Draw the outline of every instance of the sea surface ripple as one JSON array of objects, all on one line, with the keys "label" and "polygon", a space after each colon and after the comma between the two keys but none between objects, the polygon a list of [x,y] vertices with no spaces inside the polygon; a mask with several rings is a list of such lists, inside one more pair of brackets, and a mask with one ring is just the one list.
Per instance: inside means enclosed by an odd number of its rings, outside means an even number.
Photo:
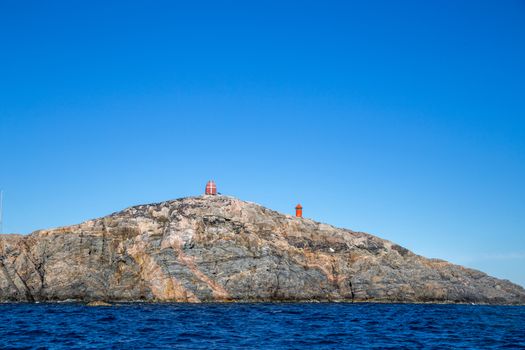
[{"label": "sea surface ripple", "polygon": [[51,304],[0,304],[0,349],[158,349],[169,348],[192,349],[226,349],[230,348],[249,349],[335,349],[362,348],[395,349],[399,348],[468,349],[504,348],[511,349],[525,349],[525,306],[434,305],[428,304],[321,303],[195,304],[120,304],[109,307],[92,307],[71,303]]}]

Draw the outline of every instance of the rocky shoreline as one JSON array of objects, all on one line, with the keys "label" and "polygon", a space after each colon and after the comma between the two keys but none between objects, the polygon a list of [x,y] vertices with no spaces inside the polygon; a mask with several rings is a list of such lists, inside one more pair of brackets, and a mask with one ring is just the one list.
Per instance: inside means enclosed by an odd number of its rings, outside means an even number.
[{"label": "rocky shoreline", "polygon": [[519,304],[525,304],[525,289],[506,280],[496,279],[481,272],[436,259],[427,259],[393,243],[365,233],[338,228],[311,220],[284,215],[258,205],[226,196],[208,196],[204,195],[159,203],[132,207],[105,217],[66,227],[37,231],[29,235],[0,235],[0,302],[56,302],[68,300],[91,302],[346,302]]}]

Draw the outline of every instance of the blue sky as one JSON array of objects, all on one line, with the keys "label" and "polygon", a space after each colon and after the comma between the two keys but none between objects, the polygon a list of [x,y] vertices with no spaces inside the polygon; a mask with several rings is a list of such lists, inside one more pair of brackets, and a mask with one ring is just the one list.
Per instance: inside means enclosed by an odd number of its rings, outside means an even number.
[{"label": "blue sky", "polygon": [[5,193],[4,232],[28,233],[36,229],[67,225],[108,214],[132,205],[200,194],[208,178],[217,180],[219,191],[290,214],[299,201],[307,217],[339,226],[369,232],[398,243],[422,255],[446,259],[525,285],[525,3],[521,1],[407,1],[393,2],[307,1],[249,2],[243,1],[149,2],[3,1],[0,5],[0,185]]}]

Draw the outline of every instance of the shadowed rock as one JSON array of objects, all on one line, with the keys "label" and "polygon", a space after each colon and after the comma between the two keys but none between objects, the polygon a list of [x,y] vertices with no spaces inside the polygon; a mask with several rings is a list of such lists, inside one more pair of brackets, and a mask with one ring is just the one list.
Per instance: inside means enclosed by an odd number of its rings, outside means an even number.
[{"label": "shadowed rock", "polygon": [[103,218],[88,221],[78,225],[34,232],[30,235],[0,235],[0,301],[60,301],[69,300],[96,301],[166,301],[189,302],[218,301],[371,301],[406,302],[464,302],[506,304],[525,304],[525,289],[508,281],[496,279],[481,272],[438,260],[421,257],[398,245],[368,234],[337,228],[310,220],[281,214],[252,203],[225,196],[198,196],[155,204],[135,206]]}]

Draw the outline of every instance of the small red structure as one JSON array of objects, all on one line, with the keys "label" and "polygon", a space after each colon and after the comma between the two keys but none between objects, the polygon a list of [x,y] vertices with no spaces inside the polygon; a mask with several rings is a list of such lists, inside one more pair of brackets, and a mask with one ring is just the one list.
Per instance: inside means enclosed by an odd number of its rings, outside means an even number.
[{"label": "small red structure", "polygon": [[295,207],[296,211],[296,217],[302,217],[302,209],[303,209],[301,205],[302,204],[299,204]]},{"label": "small red structure", "polygon": [[211,180],[207,182],[205,189],[205,194],[208,195],[216,195],[217,193],[217,188],[215,182],[212,180]]}]

